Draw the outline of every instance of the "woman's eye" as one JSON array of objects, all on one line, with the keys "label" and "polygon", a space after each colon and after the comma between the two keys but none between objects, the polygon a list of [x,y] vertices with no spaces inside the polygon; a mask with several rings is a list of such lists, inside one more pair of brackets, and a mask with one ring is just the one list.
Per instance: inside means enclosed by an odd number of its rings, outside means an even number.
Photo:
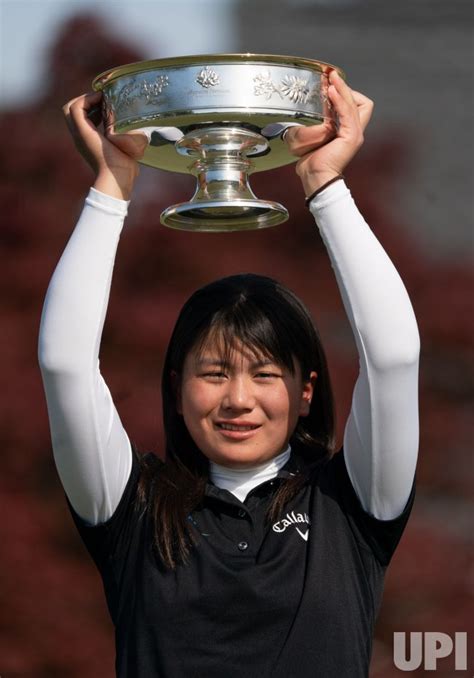
[{"label": "woman's eye", "polygon": [[211,378],[218,379],[225,378],[225,373],[221,372],[207,372],[209,373],[204,373],[202,376],[206,378]]},{"label": "woman's eye", "polygon": [[256,375],[257,378],[269,379],[270,378],[276,378],[281,375],[276,373],[268,372],[261,372]]}]

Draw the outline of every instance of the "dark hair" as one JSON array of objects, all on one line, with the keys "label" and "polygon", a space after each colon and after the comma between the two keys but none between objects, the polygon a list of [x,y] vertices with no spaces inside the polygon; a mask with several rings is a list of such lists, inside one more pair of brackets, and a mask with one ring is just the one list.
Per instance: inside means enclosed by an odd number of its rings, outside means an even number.
[{"label": "dark hair", "polygon": [[[332,392],[326,358],[318,333],[307,310],[294,293],[274,279],[254,274],[241,274],[220,279],[197,290],[183,306],[170,339],[163,369],[162,384],[163,413],[166,442],[166,459],[164,465],[151,455],[142,456],[142,475],[139,488],[139,498],[151,508],[154,522],[154,548],[159,559],[169,568],[174,568],[178,562],[186,562],[195,539],[188,516],[203,500],[206,483],[209,477],[209,461],[192,440],[176,405],[176,374],[179,382],[186,356],[192,349],[202,349],[209,340],[217,340],[224,353],[224,361],[238,344],[285,367],[294,375],[295,361],[300,366],[303,380],[309,380],[310,371],[317,371],[318,377],[308,417],[300,417],[290,441],[292,449],[298,451],[311,461],[319,462],[332,454],[334,443],[334,412]],[[276,519],[285,505],[303,485],[308,476],[300,473],[281,483],[268,509],[267,520]]]}]

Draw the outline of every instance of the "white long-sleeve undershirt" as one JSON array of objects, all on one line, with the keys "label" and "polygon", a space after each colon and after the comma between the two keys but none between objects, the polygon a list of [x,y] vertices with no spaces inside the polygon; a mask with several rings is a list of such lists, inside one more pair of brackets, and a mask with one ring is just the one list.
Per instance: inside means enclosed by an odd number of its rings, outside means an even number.
[{"label": "white long-sleeve undershirt", "polygon": [[[418,371],[419,339],[416,321],[406,290],[394,266],[357,209],[344,182],[339,181],[327,188],[312,201],[311,209],[329,254],[358,349],[360,368],[344,438],[345,458],[352,484],[364,508],[378,519],[392,519],[404,509],[412,485],[418,451]],[[55,463],[66,494],[77,513],[92,525],[104,522],[110,518],[119,502],[130,474],[132,459],[130,442],[100,371],[99,350],[109,297],[115,257],[128,203],[91,189],[80,217],[52,277],[45,300],[40,328],[38,353],[47,403]],[[214,483],[231,491],[242,500],[252,487],[276,475],[287,456],[283,452],[265,468],[246,469],[244,487],[242,474],[210,464],[210,475]]]}]

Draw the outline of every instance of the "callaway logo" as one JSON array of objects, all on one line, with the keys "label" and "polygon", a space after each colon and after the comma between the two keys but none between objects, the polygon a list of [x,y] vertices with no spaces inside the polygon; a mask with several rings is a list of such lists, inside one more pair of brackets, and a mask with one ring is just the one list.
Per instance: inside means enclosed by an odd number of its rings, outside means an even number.
[{"label": "callaway logo", "polygon": [[[293,510],[291,513],[287,513],[285,517],[279,521],[275,522],[272,527],[274,531],[279,533],[284,531],[292,525],[305,523],[308,525],[310,524],[310,520],[307,513],[295,513]],[[295,528],[299,535],[306,541],[308,540],[309,528],[305,530],[301,529],[297,526]]]}]

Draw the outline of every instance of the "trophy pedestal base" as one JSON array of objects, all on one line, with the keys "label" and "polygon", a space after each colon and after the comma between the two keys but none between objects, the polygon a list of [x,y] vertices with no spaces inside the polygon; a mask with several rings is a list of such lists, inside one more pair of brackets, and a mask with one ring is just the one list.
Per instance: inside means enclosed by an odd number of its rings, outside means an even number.
[{"label": "trophy pedestal base", "polygon": [[209,200],[198,200],[174,205],[165,210],[161,216],[161,223],[171,228],[188,231],[209,232],[224,232],[261,229],[278,225],[288,219],[288,211],[279,203],[261,200],[256,199],[241,199],[229,201]]},{"label": "trophy pedestal base", "polygon": [[186,133],[175,145],[176,151],[190,160],[189,170],[197,179],[197,190],[190,202],[177,204],[165,210],[161,216],[161,224],[175,229],[212,232],[259,229],[277,225],[288,219],[288,211],[281,205],[273,201],[258,200],[248,184],[248,175],[254,168],[252,157],[266,153],[268,149],[268,140],[260,134],[248,129],[231,126],[204,126]]}]

